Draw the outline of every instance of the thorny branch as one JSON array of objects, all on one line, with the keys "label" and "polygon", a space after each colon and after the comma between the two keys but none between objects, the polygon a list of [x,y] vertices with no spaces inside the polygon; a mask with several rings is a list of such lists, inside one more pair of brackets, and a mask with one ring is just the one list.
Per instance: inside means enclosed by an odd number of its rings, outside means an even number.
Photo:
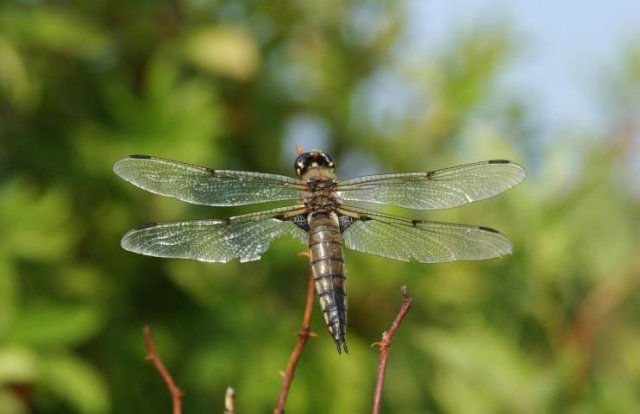
[{"label": "thorny branch", "polygon": [[287,367],[283,375],[283,383],[278,398],[276,406],[273,412],[275,414],[283,414],[286,401],[301,353],[309,337],[316,335],[310,331],[310,327],[315,293],[315,287],[312,273],[309,278],[306,302],[303,320],[301,328],[298,334],[298,340],[288,362]]},{"label": "thorny branch", "polygon": [[151,329],[147,324],[144,328],[144,332],[147,351],[147,355],[146,359],[152,362],[159,373],[165,382],[172,397],[173,414],[182,414],[182,400],[183,394],[181,390],[177,387],[170,374],[158,355],[156,354],[154,345],[151,336]]},{"label": "thorny branch", "polygon": [[[309,279],[305,309],[302,325],[298,335],[298,340],[292,352],[285,371],[283,373],[283,382],[273,414],[284,414],[284,409],[288,395],[303,348],[310,337],[316,335],[310,331],[311,320],[315,290],[313,275],[311,274]],[[411,301],[406,286],[402,286],[401,291],[403,298],[402,306],[388,332],[384,332],[381,341],[373,344],[379,348],[380,353],[372,413],[379,414],[380,410],[381,398],[387,361],[391,344],[396,332],[406,315],[411,305]],[[181,414],[183,393],[176,385],[169,372],[156,352],[152,339],[150,326],[146,325],[144,331],[147,353],[146,359],[152,362],[166,384],[172,398],[173,414]],[[225,408],[224,414],[234,414],[234,406],[235,394],[233,388],[228,387],[224,399]]]},{"label": "thorny branch", "polygon": [[403,301],[402,305],[391,327],[388,332],[383,333],[381,341],[373,344],[379,348],[380,352],[380,357],[374,395],[374,401],[372,411],[373,414],[379,414],[380,410],[381,398],[387,361],[392,340],[395,334],[407,313],[411,305],[411,299],[408,293],[407,287],[403,286],[401,290]]}]

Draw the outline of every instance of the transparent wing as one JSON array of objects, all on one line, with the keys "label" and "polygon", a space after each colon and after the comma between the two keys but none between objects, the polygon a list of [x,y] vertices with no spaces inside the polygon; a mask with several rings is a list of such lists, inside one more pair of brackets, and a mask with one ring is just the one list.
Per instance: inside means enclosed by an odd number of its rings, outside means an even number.
[{"label": "transparent wing", "polygon": [[296,200],[300,198],[300,191],[304,188],[304,184],[300,181],[290,177],[264,173],[218,170],[183,163],[144,155],[134,155],[120,159],[114,165],[113,170],[120,177],[143,189],[157,194],[174,197],[188,203],[216,206],[233,206],[282,200]]},{"label": "transparent wing", "polygon": [[378,175],[359,177],[339,182],[336,189],[339,200],[359,201],[390,205],[421,210],[431,210],[449,208],[494,196],[520,183],[526,176],[525,170],[517,164],[506,160],[491,160],[423,173],[407,173]]},{"label": "transparent wing", "polygon": [[405,219],[362,209],[341,207],[339,213],[350,217],[342,217],[342,221],[348,223],[343,233],[345,245],[351,249],[403,261],[414,259],[423,263],[438,263],[462,260],[478,260],[495,258],[512,253],[512,242],[494,229],[483,227]]},{"label": "transparent wing", "polygon": [[166,223],[153,223],[130,231],[122,237],[121,246],[128,251],[149,256],[192,259],[208,262],[227,262],[236,258],[243,262],[258,260],[269,247],[271,241],[285,234],[289,234],[306,243],[308,234],[289,219],[305,211],[302,207],[287,207],[218,220],[216,219],[185,221]]}]

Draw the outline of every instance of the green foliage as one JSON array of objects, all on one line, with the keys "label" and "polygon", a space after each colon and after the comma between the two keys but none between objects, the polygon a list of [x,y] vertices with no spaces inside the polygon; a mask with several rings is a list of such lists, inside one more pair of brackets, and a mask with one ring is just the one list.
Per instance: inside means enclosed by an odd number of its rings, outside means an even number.
[{"label": "green foliage", "polygon": [[0,11],[0,413],[43,413],[168,412],[171,400],[157,373],[146,363],[142,327],[151,324],[157,348],[185,393],[186,413],[218,411],[228,384],[236,388],[238,412],[267,412],[273,405],[301,317],[309,267],[296,240],[277,240],[259,263],[210,264],[136,256],[119,249],[119,239],[126,230],[141,222],[227,216],[249,209],[206,209],[148,194],[118,179],[110,169],[115,160],[129,153],[144,153],[215,167],[293,174],[294,144],[315,133],[335,156],[341,176],[371,172],[420,171],[490,158],[509,158],[524,164],[531,173],[526,183],[494,200],[431,215],[437,220],[483,224],[502,229],[515,243],[515,255],[497,261],[426,266],[347,252],[350,296],[349,356],[337,356],[317,309],[312,326],[319,336],[306,347],[289,400],[288,411],[304,413],[365,413],[370,407],[378,353],[370,347],[389,326],[400,304],[399,286],[407,283],[415,304],[393,344],[382,411],[395,413],[592,412],[630,412],[640,404],[640,331],[637,326],[640,229],[637,176],[640,81],[638,45],[621,52],[620,66],[601,81],[610,123],[603,133],[580,130],[543,142],[523,97],[499,97],[494,85],[518,45],[507,25],[479,26],[459,34],[424,61],[402,48],[406,13],[403,2],[99,2],[72,2],[73,8],[29,2],[1,6]]}]

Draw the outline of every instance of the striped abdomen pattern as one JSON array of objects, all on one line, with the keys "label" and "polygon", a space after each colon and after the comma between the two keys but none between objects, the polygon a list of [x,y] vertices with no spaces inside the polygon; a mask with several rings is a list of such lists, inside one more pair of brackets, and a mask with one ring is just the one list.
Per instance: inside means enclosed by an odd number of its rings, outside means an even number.
[{"label": "striped abdomen pattern", "polygon": [[309,232],[309,249],[310,261],[315,282],[316,291],[327,325],[336,344],[338,352],[341,353],[341,348],[348,352],[345,338],[347,318],[346,279],[343,255],[341,243],[342,238],[336,213],[326,213],[316,212],[310,214],[308,218]]}]

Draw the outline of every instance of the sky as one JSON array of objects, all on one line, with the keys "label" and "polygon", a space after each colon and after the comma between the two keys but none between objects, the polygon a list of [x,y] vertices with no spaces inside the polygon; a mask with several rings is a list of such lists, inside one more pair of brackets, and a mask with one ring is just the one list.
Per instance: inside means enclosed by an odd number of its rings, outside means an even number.
[{"label": "sky", "polygon": [[640,0],[585,1],[467,0],[408,0],[410,21],[409,26],[417,46],[425,52],[445,44],[446,38],[468,27],[492,21],[508,23],[524,46],[507,70],[501,83],[502,87],[518,91],[538,104],[535,116],[552,131],[579,126],[583,128],[602,128],[605,121],[600,101],[603,92],[598,89],[607,72],[616,66],[625,48],[634,41],[640,42]]},{"label": "sky", "polygon": [[[501,73],[496,96],[526,97],[527,115],[536,125],[536,142],[540,148],[548,148],[559,138],[594,139],[607,136],[611,114],[606,102],[607,81],[616,76],[626,49],[633,44],[640,45],[640,0],[612,0],[607,2],[592,0],[538,1],[516,0],[405,0],[407,25],[403,48],[414,59],[423,56],[427,58],[444,51],[453,36],[492,23],[507,24],[516,40],[516,52]],[[407,88],[391,79],[383,72],[372,78],[352,110],[356,119],[361,111],[370,111],[363,119],[379,120],[381,125],[394,125],[389,121],[405,122],[403,117],[410,116],[408,108],[422,108],[425,103],[413,102]],[[331,131],[325,120],[312,114],[302,114],[293,118],[286,129],[285,160],[291,156],[291,150],[297,142],[305,148],[330,148]],[[355,169],[348,174],[377,172],[375,162],[369,159],[350,159],[348,163]],[[379,23],[366,13],[356,22],[360,31],[375,30]],[[629,159],[629,176],[640,174],[640,151]],[[562,159],[563,164],[579,164]],[[640,195],[640,183],[636,192]],[[392,94],[397,99],[388,99]],[[407,105],[398,107],[404,101]]]},{"label": "sky", "polygon": [[[527,96],[532,105],[527,109],[540,126],[538,143],[550,145],[565,132],[591,133],[595,137],[608,130],[611,113],[606,113],[606,81],[616,77],[626,49],[630,46],[640,44],[640,0],[585,1],[567,0],[563,1],[491,0],[406,0],[408,5],[409,29],[418,49],[426,54],[443,46],[451,35],[472,27],[489,22],[506,22],[523,46],[505,71],[499,87],[515,92],[515,96]],[[640,184],[635,178],[640,172],[640,151],[631,151],[625,163],[624,173],[630,183],[636,183],[632,191],[640,197]],[[640,139],[636,139],[636,148],[640,143]]]}]

